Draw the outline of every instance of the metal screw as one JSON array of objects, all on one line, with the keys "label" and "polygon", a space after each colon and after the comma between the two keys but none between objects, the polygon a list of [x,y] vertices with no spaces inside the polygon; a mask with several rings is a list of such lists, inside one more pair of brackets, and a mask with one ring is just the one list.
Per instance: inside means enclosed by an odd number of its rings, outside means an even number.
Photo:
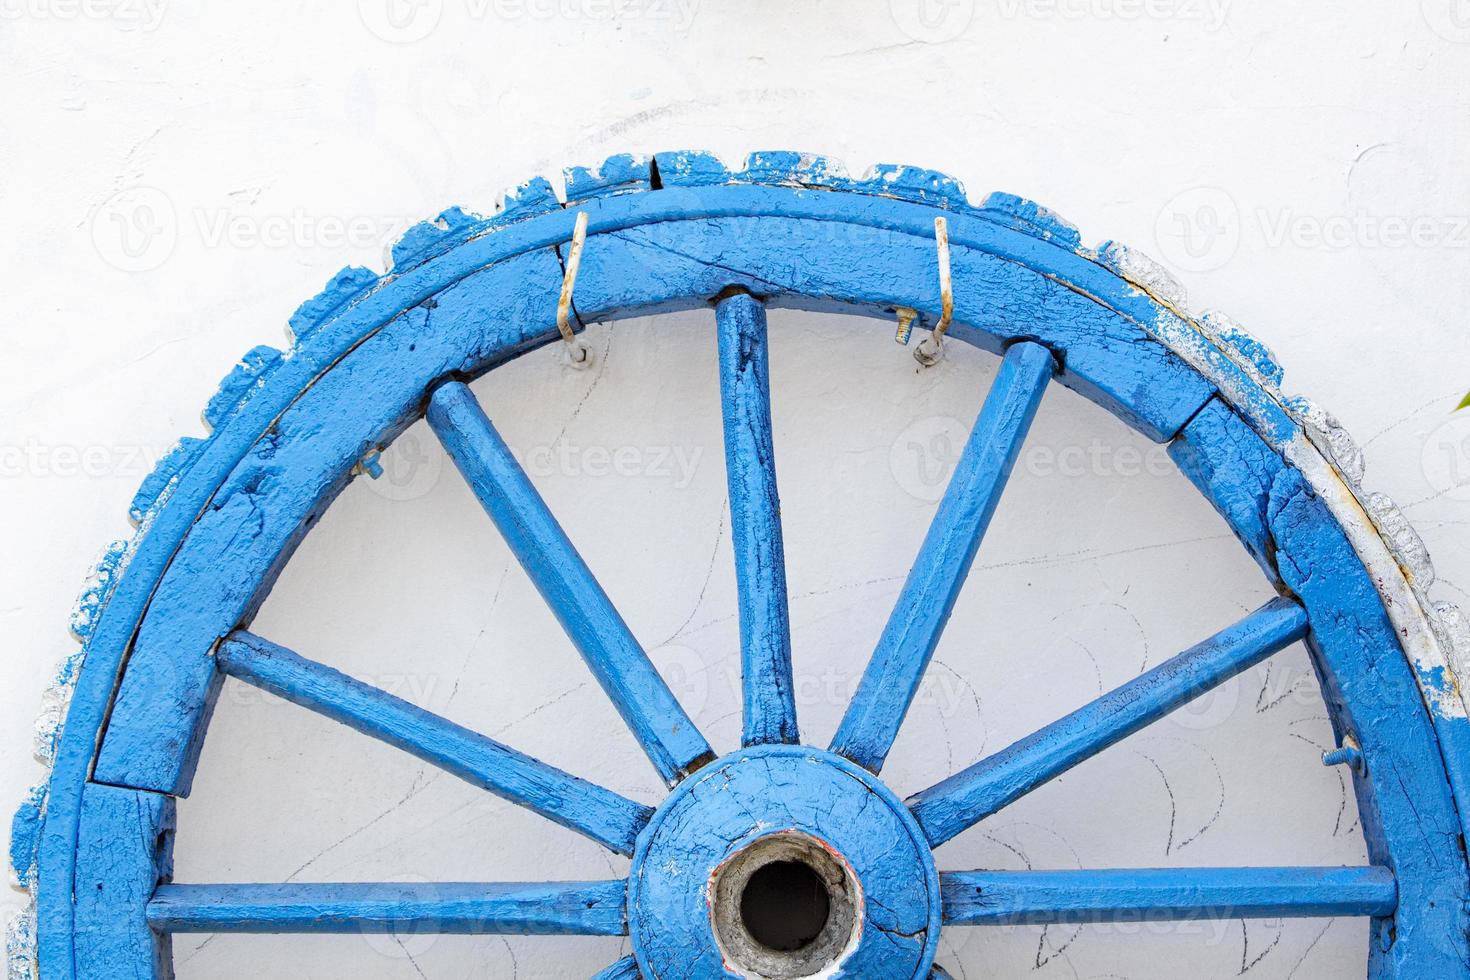
[{"label": "metal screw", "polygon": [[1323,754],[1322,761],[1325,766],[1347,765],[1356,772],[1362,772],[1364,761],[1359,745],[1356,740],[1349,736],[1344,738],[1342,746],[1337,749]]}]

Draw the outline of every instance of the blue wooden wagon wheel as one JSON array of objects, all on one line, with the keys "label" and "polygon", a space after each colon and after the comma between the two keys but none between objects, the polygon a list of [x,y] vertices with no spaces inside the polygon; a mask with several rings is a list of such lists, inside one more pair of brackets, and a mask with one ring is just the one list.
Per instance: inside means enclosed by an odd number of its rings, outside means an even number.
[{"label": "blue wooden wagon wheel", "polygon": [[[34,950],[44,980],[170,976],[170,935],[183,932],[335,932],[406,927],[452,932],[628,935],[633,953],[601,977],[930,977],[941,928],[1201,917],[1370,916],[1369,976],[1405,980],[1468,976],[1465,814],[1470,813],[1466,713],[1453,672],[1455,612],[1430,608],[1417,540],[1390,504],[1358,490],[1358,457],[1328,416],[1279,394],[1279,371],[1265,350],[1222,318],[1190,316],[1173,284],[1145,259],[1115,244],[1085,249],[1074,230],[1041,207],[1001,194],[973,207],[953,181],[928,171],[889,167],[856,181],[820,160],[785,153],[756,155],[737,173],[705,155],[676,153],[570,172],[563,204],[544,180],[529,183],[489,220],[454,210],[407,233],[386,276],[349,268],[295,314],[290,355],[258,347],[228,377],[205,413],[213,434],[183,443],[142,486],[133,510],[140,532],[100,565],[75,624],[86,646],[63,681],[75,694],[53,745],[53,774],[15,819],[13,861],[35,895]],[[903,801],[880,775],[1046,386],[1054,381],[1075,390],[1162,444],[1258,561],[1280,597],[1113,692]],[[427,712],[247,631],[252,617],[289,555],[343,486],[404,428],[424,415],[672,792],[652,809]],[[528,351],[565,340],[575,363],[580,323],[714,305],[744,668],[742,747],[711,747],[682,709],[464,383]],[[858,689],[829,747],[802,744],[794,705],[786,589],[767,382],[766,307],[854,311],[930,330],[919,354],[933,362],[948,338],[1000,355],[1000,371]],[[632,858],[628,881],[392,885],[175,883],[170,872],[175,798],[188,793],[214,699],[226,675],[259,686],[397,747]],[[1368,866],[1008,872],[937,868],[932,849],[1081,762],[1297,640],[1306,639],[1341,748],[1328,761],[1350,765],[1369,856]]]}]

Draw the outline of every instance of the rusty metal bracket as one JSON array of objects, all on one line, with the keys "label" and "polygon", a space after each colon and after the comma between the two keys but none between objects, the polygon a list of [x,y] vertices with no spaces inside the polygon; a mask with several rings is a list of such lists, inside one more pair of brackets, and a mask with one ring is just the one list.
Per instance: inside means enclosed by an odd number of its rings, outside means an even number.
[{"label": "rusty metal bracket", "polygon": [[576,338],[570,322],[574,287],[585,243],[588,219],[585,211],[577,214],[572,237],[565,262],[564,276],[557,307],[557,327],[566,346],[570,363],[576,368],[585,368],[591,364],[591,353],[587,345]]},{"label": "rusty metal bracket", "polygon": [[[954,308],[948,231],[946,218],[941,215],[934,218],[935,240],[941,298],[941,316],[930,335],[915,348],[914,357],[921,365],[928,367],[937,363],[943,357],[943,339],[952,321]],[[899,326],[902,332],[902,319]]]}]

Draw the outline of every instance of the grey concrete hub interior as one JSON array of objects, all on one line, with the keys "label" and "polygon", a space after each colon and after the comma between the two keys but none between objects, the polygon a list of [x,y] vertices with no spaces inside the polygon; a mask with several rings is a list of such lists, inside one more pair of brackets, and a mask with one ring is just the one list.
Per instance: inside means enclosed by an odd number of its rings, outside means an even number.
[{"label": "grey concrete hub interior", "polygon": [[[710,909],[715,935],[727,967],[750,980],[787,980],[821,976],[859,942],[863,919],[863,896],[860,882],[847,861],[828,844],[811,835],[791,829],[757,839],[719,866],[710,881]],[[742,910],[742,900],[753,883],[758,887],[761,872],[785,863],[799,865],[813,873],[826,894],[826,919],[810,940],[793,948],[774,948],[766,928],[748,918],[750,909]]]}]

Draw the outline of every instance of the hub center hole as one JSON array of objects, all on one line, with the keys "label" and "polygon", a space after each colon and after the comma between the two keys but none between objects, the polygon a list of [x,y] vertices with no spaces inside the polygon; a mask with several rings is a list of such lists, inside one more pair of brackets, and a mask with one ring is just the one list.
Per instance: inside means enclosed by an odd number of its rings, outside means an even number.
[{"label": "hub center hole", "polygon": [[711,924],[728,972],[748,980],[793,980],[820,976],[854,949],[862,933],[863,886],[845,859],[830,845],[804,831],[782,830],[750,842],[713,871],[708,894]]},{"label": "hub center hole", "polygon": [[804,862],[793,860],[779,860],[762,866],[750,876],[741,895],[740,912],[743,924],[752,938],[769,949],[781,952],[794,952],[810,946],[822,933],[829,919],[831,899],[826,886],[817,871]]}]

